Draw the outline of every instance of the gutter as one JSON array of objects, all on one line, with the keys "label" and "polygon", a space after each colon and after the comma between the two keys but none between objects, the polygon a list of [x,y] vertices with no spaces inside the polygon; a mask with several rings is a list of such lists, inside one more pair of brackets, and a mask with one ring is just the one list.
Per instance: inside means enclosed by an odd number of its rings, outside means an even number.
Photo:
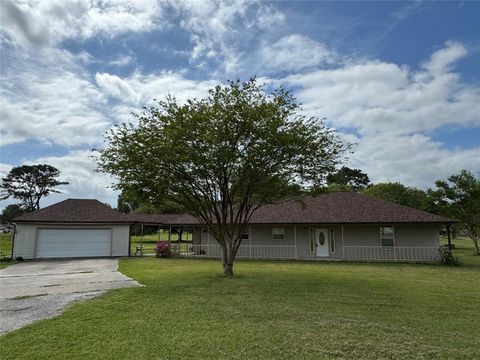
[{"label": "gutter", "polygon": [[16,224],[14,223],[12,223],[13,227],[13,236],[12,240],[11,255],[10,260],[13,260],[14,250],[15,240],[15,236],[17,231],[16,228]]}]

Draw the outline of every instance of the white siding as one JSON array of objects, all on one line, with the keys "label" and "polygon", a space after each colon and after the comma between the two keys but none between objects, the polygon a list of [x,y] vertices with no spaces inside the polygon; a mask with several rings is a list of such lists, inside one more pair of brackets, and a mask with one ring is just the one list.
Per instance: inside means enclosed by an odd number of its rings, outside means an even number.
[{"label": "white siding", "polygon": [[112,226],[112,245],[111,256],[128,256],[129,248],[129,231],[130,227],[127,225],[118,225],[116,226]]},{"label": "white siding", "polygon": [[16,230],[14,248],[14,252],[13,257],[22,257],[25,259],[30,259],[34,258],[34,254],[36,231],[36,226],[31,224],[20,224],[16,226]]}]

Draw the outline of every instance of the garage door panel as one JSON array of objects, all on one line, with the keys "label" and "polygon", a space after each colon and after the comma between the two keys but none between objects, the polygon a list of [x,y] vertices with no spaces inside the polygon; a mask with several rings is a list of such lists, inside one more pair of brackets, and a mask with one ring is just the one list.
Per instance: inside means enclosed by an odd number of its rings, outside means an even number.
[{"label": "garage door panel", "polygon": [[36,258],[67,257],[83,257],[106,256],[110,256],[111,244],[111,229],[39,229],[37,235],[37,243]]}]

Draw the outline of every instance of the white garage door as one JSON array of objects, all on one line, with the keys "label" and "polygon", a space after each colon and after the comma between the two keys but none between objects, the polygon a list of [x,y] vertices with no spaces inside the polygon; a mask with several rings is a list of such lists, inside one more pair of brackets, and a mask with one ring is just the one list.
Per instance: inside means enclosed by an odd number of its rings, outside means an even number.
[{"label": "white garage door", "polygon": [[111,250],[111,229],[38,229],[37,234],[37,239],[36,258],[82,257],[110,256]]}]

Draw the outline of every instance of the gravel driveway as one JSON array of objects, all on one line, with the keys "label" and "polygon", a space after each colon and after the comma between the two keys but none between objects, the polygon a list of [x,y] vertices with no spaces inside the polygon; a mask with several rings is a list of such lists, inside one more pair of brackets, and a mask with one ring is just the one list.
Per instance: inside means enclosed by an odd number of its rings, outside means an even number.
[{"label": "gravel driveway", "polygon": [[37,320],[50,318],[60,314],[72,301],[90,299],[103,293],[108,290],[118,288],[140,286],[138,283],[117,271],[118,259],[81,259],[83,260],[51,261],[35,261],[19,263],[0,270],[0,334],[6,333],[22,327]]}]

